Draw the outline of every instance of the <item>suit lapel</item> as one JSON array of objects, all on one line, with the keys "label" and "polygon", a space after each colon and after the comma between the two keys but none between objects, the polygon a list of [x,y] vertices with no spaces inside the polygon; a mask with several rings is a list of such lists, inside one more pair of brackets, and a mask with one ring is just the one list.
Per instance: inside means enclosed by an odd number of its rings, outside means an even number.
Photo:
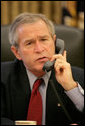
[{"label": "suit lapel", "polygon": [[[12,75],[12,87],[11,85],[12,90],[11,94],[12,98],[11,97],[12,103],[12,108],[13,118],[19,117],[16,119],[26,119],[26,118],[28,107],[29,102],[31,93],[30,87],[28,79],[26,72],[26,70],[22,62],[18,61],[18,63],[16,63],[15,70],[16,68],[16,73],[14,72],[13,74],[15,75]],[[18,114],[17,112],[18,110]]]}]

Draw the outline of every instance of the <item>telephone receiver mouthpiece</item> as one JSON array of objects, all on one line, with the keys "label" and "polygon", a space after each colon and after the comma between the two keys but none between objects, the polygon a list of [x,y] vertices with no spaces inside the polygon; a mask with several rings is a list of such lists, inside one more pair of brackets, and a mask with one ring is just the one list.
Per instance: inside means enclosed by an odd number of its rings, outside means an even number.
[{"label": "telephone receiver mouthpiece", "polygon": [[54,68],[55,59],[54,61],[50,62],[52,61],[47,61],[43,67],[44,72],[46,70],[48,72]]}]

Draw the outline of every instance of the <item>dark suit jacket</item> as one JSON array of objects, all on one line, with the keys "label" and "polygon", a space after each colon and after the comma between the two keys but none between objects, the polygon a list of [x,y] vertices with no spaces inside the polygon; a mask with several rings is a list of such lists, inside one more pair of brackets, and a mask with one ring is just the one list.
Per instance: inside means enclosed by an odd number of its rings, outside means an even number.
[{"label": "dark suit jacket", "polygon": [[[2,103],[1,112],[2,119],[1,121],[2,125],[5,124],[14,124],[14,121],[17,120],[26,120],[28,107],[31,94],[30,86],[26,71],[26,70],[22,62],[23,61],[16,60],[15,61],[2,63],[1,68],[1,105]],[[56,105],[59,103],[59,102],[54,92],[50,83],[48,83],[48,85],[46,97],[46,124],[50,124],[54,125],[59,124],[69,124],[73,122],[70,122],[65,114],[65,113],[61,106],[60,107]],[[62,101],[74,123],[81,123],[83,118],[82,115],[84,114],[77,110],[75,106],[72,102],[64,92],[64,90],[61,86],[56,80],[54,71],[52,71],[52,74],[50,79],[52,79],[54,84],[55,88],[59,94],[60,97]],[[72,71],[73,75],[75,81],[78,81],[81,85],[83,88],[84,78],[84,73],[82,69],[74,67],[72,67]]]}]

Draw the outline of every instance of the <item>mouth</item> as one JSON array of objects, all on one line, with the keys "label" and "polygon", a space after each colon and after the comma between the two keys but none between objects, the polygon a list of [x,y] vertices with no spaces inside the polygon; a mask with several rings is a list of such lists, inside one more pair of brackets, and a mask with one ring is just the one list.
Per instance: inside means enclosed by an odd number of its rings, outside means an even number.
[{"label": "mouth", "polygon": [[46,57],[41,57],[36,60],[36,61],[43,62],[49,61],[48,60],[48,58]]}]

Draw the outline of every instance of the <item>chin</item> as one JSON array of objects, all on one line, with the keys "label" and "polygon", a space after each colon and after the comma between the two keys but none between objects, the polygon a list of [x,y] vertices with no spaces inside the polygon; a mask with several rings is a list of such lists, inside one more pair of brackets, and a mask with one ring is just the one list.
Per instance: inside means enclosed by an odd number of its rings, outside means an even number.
[{"label": "chin", "polygon": [[43,66],[38,66],[34,69],[33,73],[36,75],[41,76],[45,74],[46,73],[42,70]]},{"label": "chin", "polygon": [[40,65],[36,65],[35,69],[39,71],[42,71],[44,64],[38,64]]},{"label": "chin", "polygon": [[34,71],[38,72],[43,72],[42,68],[39,68]]},{"label": "chin", "polygon": [[42,69],[38,69],[34,71],[31,71],[34,75],[38,77],[42,77],[45,73]]}]

